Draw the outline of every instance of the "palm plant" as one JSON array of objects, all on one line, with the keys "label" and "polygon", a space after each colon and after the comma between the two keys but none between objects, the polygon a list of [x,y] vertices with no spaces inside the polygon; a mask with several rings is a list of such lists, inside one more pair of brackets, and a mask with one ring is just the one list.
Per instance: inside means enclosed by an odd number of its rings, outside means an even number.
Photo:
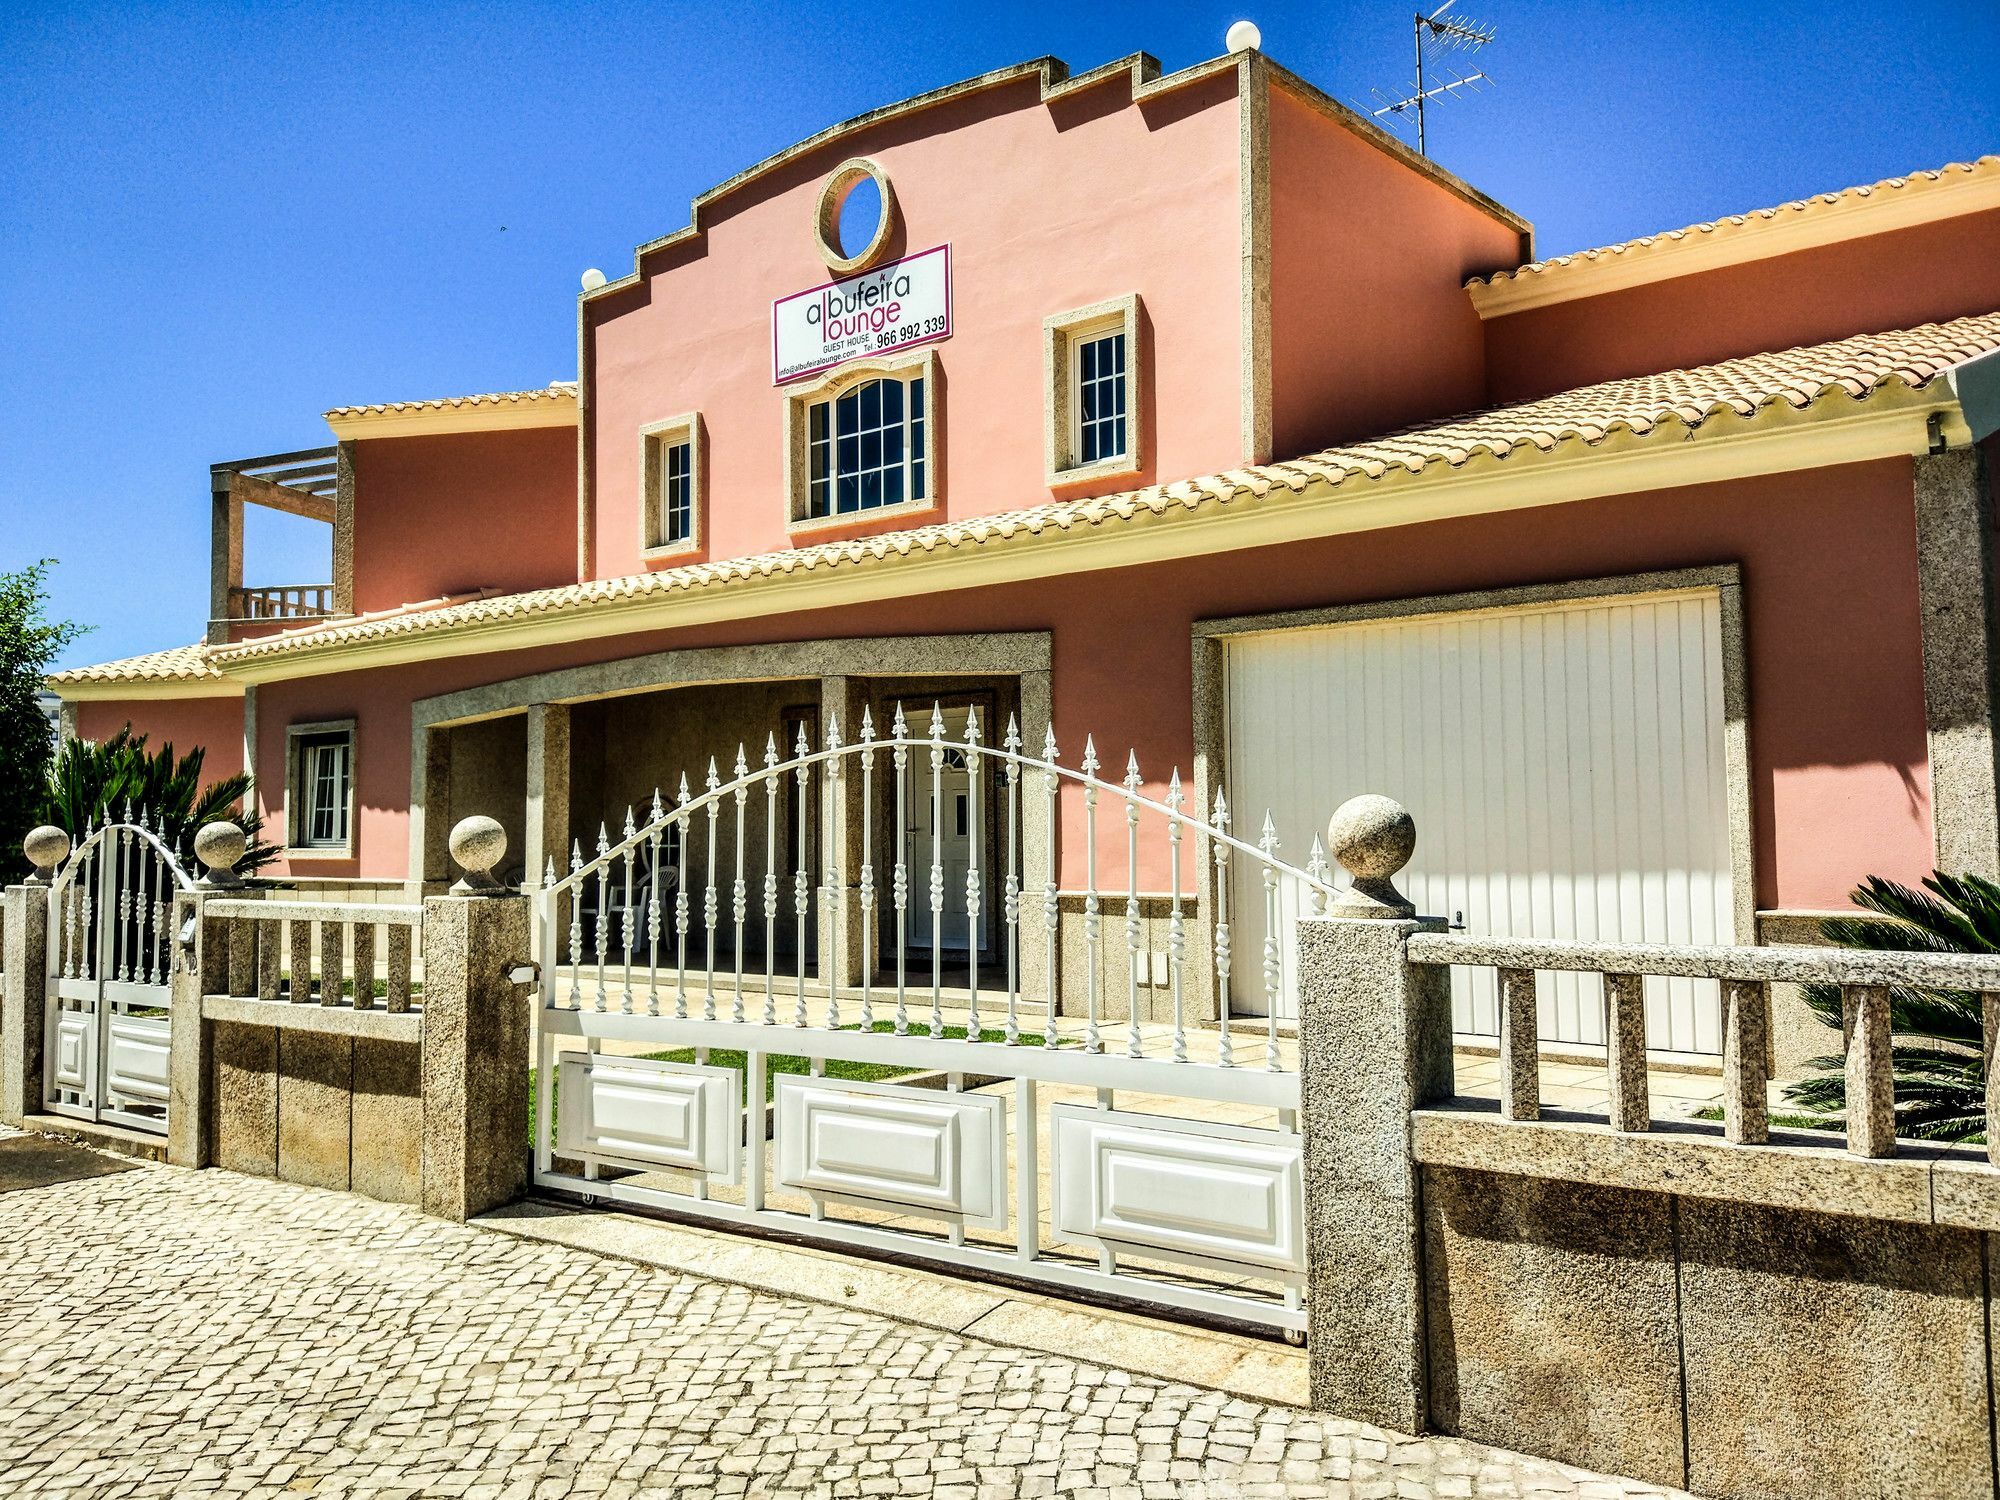
[{"label": "palm plant", "polygon": [[99,744],[72,738],[50,764],[41,816],[80,841],[89,828],[144,816],[149,826],[174,850],[190,853],[194,832],[209,822],[234,821],[248,836],[249,849],[236,868],[241,874],[253,871],[278,856],[279,848],[261,839],[262,816],[242,806],[253,780],[244,772],[201,786],[205,750],[199,746],[178,757],[171,742],[151,751],[146,735],[133,733],[129,725]]},{"label": "palm plant", "polygon": [[[1891,987],[1892,1071],[1897,1135],[1947,1141],[1983,1141],[1985,1125],[1985,1074],[1982,1037],[1983,1001],[1975,992],[1897,986]],[[1852,894],[1854,904],[1875,915],[1827,919],[1821,926],[1827,941],[1846,948],[1928,953],[2000,953],[2000,885],[1979,876],[1934,874],[1923,881],[1924,892],[1873,876]],[[1840,1111],[1847,1105],[1842,1056],[1814,1057],[1808,1065],[1822,1072],[1785,1087],[1786,1097],[1813,1110]],[[1843,1030],[1841,992],[1835,984],[1803,986],[1804,998],[1820,1020],[1837,1031]]]}]

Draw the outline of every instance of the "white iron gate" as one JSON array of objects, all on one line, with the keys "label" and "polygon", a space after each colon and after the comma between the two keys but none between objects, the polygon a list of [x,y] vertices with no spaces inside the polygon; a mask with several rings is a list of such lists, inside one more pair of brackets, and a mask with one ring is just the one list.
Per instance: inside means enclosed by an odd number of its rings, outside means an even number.
[{"label": "white iron gate", "polygon": [[164,1134],[168,1109],[169,993],[174,949],[172,919],[175,892],[193,887],[172,850],[143,814],[138,822],[126,821],[87,831],[52,883],[47,950],[48,974],[44,1056],[44,1105],[52,1112]]},{"label": "white iron gate", "polygon": [[[1297,1058],[1272,1017],[1233,1035],[1226,1007],[1213,1028],[1189,1024],[1187,995],[1229,993],[1231,861],[1261,870],[1268,910],[1291,883],[1316,907],[1332,895],[1316,846],[1311,873],[1279,863],[1269,822],[1258,845],[1233,838],[1221,796],[1207,819],[1187,814],[1177,773],[1163,802],[1143,796],[1135,760],[1117,784],[1100,779],[1093,745],[1074,769],[1059,764],[1053,732],[1038,759],[1023,754],[1012,722],[1000,747],[983,744],[976,714],[952,740],[934,707],[928,737],[909,732],[900,709],[885,739],[865,713],[854,744],[832,723],[820,750],[801,739],[787,762],[772,739],[755,771],[740,747],[727,781],[711,761],[703,791],[625,821],[621,842],[601,831],[596,858],[547,875],[536,905],[541,971],[534,1148],[537,1185],[1084,1291],[1146,1301],[1302,1332],[1304,1256]],[[1083,812],[1082,892],[1064,891],[1053,837],[1038,870],[1023,869],[1023,801],[1034,797],[1050,830],[1064,789]],[[1153,933],[1164,929],[1171,1011],[1144,1021]],[[808,839],[809,789],[823,806],[849,809],[858,837]],[[806,930],[813,915],[831,943],[830,973],[808,975]],[[1273,936],[1253,958],[1275,994],[1291,961]],[[1219,908],[1195,922],[1198,862],[1213,862]],[[1047,976],[1068,964],[1077,1016],[1065,1016]],[[919,912],[930,953],[912,969],[906,939]],[[783,925],[794,927],[792,964],[778,962]],[[1032,957],[1041,994],[1023,992],[1024,959]],[[818,842],[818,879],[798,856]],[[1142,893],[1141,870],[1171,887]],[[1124,929],[1106,938],[1107,903]]]}]

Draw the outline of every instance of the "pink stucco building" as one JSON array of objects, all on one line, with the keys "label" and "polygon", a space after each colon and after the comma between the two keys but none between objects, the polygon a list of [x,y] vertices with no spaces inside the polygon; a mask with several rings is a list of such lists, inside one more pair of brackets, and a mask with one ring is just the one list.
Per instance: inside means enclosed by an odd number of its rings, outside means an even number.
[{"label": "pink stucco building", "polygon": [[[1299,849],[1343,797],[1381,790],[1410,806],[1421,830],[1412,894],[1480,931],[1639,941],[1795,940],[1868,873],[1913,881],[1937,865],[2000,874],[1994,735],[1991,433],[2000,421],[2000,160],[1993,157],[1541,262],[1528,223],[1255,52],[1164,74],[1142,56],[1074,77],[1048,59],[997,72],[834,126],[719,185],[578,302],[578,380],[533,391],[345,407],[327,414],[333,448],[216,466],[214,604],[202,643],[56,677],[75,734],[134,726],[208,748],[211,773],[252,768],[260,810],[288,848],[270,873],[322,894],[411,889],[445,879],[444,831],[470,811],[499,817],[524,880],[715,756],[918,704],[1136,758],[1156,791],[1176,768],[1204,805],[1220,787]],[[328,586],[280,597],[240,577],[245,504],[323,517],[333,532]],[[1694,1000],[1659,1008],[1658,1050],[1703,1058],[1718,1050],[1714,1019]],[[1554,995],[1542,1022],[1549,1045],[1592,1045],[1597,1021]],[[1050,837],[1072,885],[1085,808],[1066,795]],[[840,221],[845,195],[864,180],[885,206],[872,236]],[[1468,1038],[1493,1031],[1490,1000],[1468,990],[1457,1019]]]}]

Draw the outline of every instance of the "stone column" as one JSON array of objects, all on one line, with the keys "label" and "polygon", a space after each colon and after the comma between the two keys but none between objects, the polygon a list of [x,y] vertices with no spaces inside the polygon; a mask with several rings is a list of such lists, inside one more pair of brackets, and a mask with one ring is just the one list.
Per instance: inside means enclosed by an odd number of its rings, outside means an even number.
[{"label": "stone column", "polygon": [[[247,839],[234,824],[220,823],[204,826],[196,840],[196,853],[206,870],[196,889],[174,896],[172,966],[169,997],[169,1095],[167,1121],[167,1161],[193,1169],[216,1165],[218,1078],[214,1027],[202,1018],[202,996],[257,994],[256,924],[210,916],[207,909],[214,899],[262,899],[263,892],[242,887],[232,871],[247,849]],[[260,1080],[276,1077],[276,1030],[245,1027],[252,1071]],[[261,1087],[256,1095],[267,1096],[275,1150],[275,1087]],[[180,934],[190,933],[191,943],[184,943]]]},{"label": "stone column", "polygon": [[1425,1430],[1428,1415],[1419,1172],[1410,1148],[1410,1111],[1449,1097],[1453,1090],[1448,969],[1407,963],[1404,948],[1411,934],[1441,925],[1417,919],[1389,882],[1415,846],[1409,814],[1385,798],[1356,798],[1335,814],[1328,833],[1332,852],[1357,880],[1332,917],[1299,923],[1300,1059],[1307,1255],[1311,1404],[1346,1418],[1414,1434]]},{"label": "stone column", "polygon": [[47,883],[8,887],[0,898],[0,923],[4,923],[4,947],[0,953],[0,1077],[0,1122],[18,1126],[27,1115],[42,1111],[47,978],[46,947],[50,893]]},{"label": "stone column", "polygon": [[422,1130],[422,1208],[431,1215],[461,1221],[515,1199],[525,1189],[528,1154],[528,1084],[531,990],[508,976],[529,957],[530,899],[519,894],[433,896],[425,902],[423,1021],[421,1060]]},{"label": "stone column", "polygon": [[2000,877],[2000,767],[1996,766],[1994,727],[1995,699],[1993,509],[1981,452],[1973,448],[1915,458],[1915,497],[1927,739],[1931,773],[1935,863],[1945,873]]},{"label": "stone column", "polygon": [[415,897],[441,891],[449,880],[448,835],[451,825],[452,728],[417,724],[412,731],[413,796],[409,812],[411,855],[410,883]]},{"label": "stone column", "polygon": [[570,709],[566,703],[531,704],[527,712],[526,801],[524,862],[525,880],[530,888],[538,887],[552,858],[559,875],[566,874],[571,822],[570,774],[571,766]]},{"label": "stone column", "polygon": [[[821,884],[824,888],[827,863],[837,854],[844,893],[846,924],[841,936],[838,983],[849,986],[859,984],[863,962],[872,963],[875,951],[873,929],[865,922],[858,896],[861,859],[862,787],[859,758],[847,755],[839,761],[839,797],[828,796],[835,784],[823,768],[815,775],[820,797]],[[841,676],[820,678],[820,722],[823,743],[830,727],[837,721],[842,742],[851,745],[858,740],[861,716],[866,703],[866,681],[859,678]],[[833,941],[835,910],[827,909],[816,929],[818,972],[823,978],[834,974]],[[893,797],[893,780],[883,781],[883,773],[894,776],[887,752],[876,755],[878,810],[885,786]],[[887,733],[885,726],[876,726],[878,739]],[[878,894],[887,888],[878,877]]]}]

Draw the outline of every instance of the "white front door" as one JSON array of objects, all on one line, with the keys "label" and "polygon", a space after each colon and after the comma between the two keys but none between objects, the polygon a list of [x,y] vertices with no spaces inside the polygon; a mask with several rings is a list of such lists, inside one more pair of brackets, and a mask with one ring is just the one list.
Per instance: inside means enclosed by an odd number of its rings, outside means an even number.
[{"label": "white front door", "polygon": [[[974,867],[975,837],[982,842],[994,813],[992,763],[983,761],[977,809],[964,745],[968,710],[946,710],[942,772],[934,775],[931,750],[922,744],[911,751],[903,835],[909,872],[909,947],[963,954],[970,950],[968,938],[973,929],[967,913],[967,884]],[[978,920],[976,925],[977,945],[983,949],[987,941],[989,914],[989,875],[982,869]],[[934,866],[942,877],[941,940],[936,938],[932,905],[932,874]],[[928,737],[929,714],[910,714],[914,735]]]},{"label": "white front door", "polygon": [[[1727,943],[1735,940],[1725,759],[1720,597],[1714,588],[1579,602],[1282,630],[1231,638],[1226,649],[1228,728],[1226,787],[1240,829],[1256,829],[1270,808],[1288,861],[1301,865],[1334,807],[1356,793],[1383,792],[1408,806],[1417,824],[1416,856],[1398,884],[1425,915],[1462,918],[1471,934],[1612,942]],[[1680,1053],[1718,1053],[1721,1040],[1713,985],[1648,981],[1648,1045]],[[1592,976],[1543,975],[1539,1032],[1544,1042],[1602,1044],[1602,997]],[[1497,1034],[1497,993],[1493,970],[1454,973],[1454,1029],[1471,1037]],[[1239,952],[1256,953],[1263,938],[1264,902],[1254,871],[1239,871],[1231,885]],[[1246,963],[1231,978],[1238,1009],[1263,1010],[1262,975]]]}]

